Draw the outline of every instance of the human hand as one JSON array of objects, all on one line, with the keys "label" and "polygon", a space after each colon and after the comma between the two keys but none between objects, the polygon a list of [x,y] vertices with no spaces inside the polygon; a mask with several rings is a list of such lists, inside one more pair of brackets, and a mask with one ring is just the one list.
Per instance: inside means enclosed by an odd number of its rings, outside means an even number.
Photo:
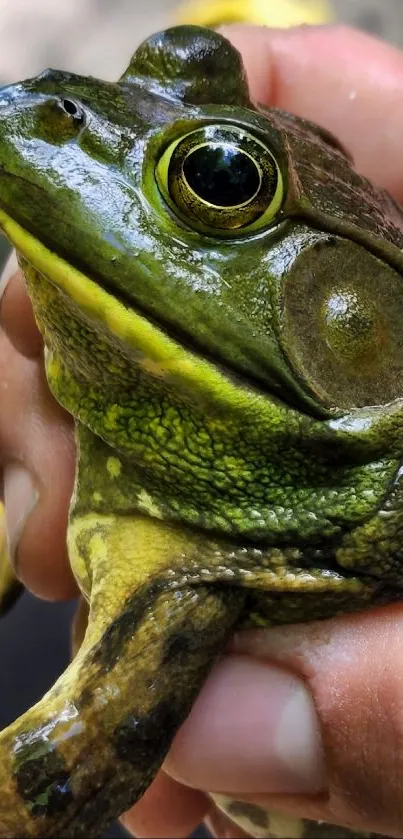
[{"label": "human hand", "polygon": [[[216,666],[173,746],[164,768],[139,804],[125,818],[125,824],[139,836],[184,836],[208,813],[213,832],[223,837],[227,828],[203,791],[220,791],[290,813],[398,836],[403,834],[401,795],[403,720],[403,674],[398,668],[403,609],[394,607],[363,615],[294,628],[246,633],[235,639],[227,657]],[[403,162],[400,151],[403,122],[403,56],[396,50],[359,33],[337,28],[301,29],[288,32],[231,27],[225,32],[243,53],[255,99],[314,119],[335,133],[355,156],[358,169],[403,199]],[[0,450],[5,469],[5,494],[10,537],[20,577],[32,590],[45,597],[65,597],[76,591],[66,558],[65,535],[68,501],[73,485],[74,447],[70,420],[51,398],[44,379],[41,344],[20,277],[6,286],[1,304],[0,321],[5,334],[0,334],[0,380],[5,394],[0,407]],[[227,835],[236,836],[233,826]]]}]

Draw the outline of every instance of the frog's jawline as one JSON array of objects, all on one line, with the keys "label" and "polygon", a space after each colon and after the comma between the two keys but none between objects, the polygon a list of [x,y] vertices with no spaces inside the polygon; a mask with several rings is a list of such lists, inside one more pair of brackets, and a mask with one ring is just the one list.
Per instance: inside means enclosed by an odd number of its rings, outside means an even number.
[{"label": "frog's jawline", "polygon": [[[17,251],[21,253],[33,267],[40,271],[50,281],[69,295],[68,284],[62,285],[52,270],[54,263],[66,267],[65,274],[74,267],[74,272],[83,278],[82,289],[85,283],[92,284],[114,299],[129,312],[141,318],[168,340],[173,342],[184,352],[188,352],[212,366],[232,384],[254,392],[258,395],[271,400],[316,420],[333,419],[342,415],[342,411],[329,409],[316,404],[307,390],[305,406],[296,394],[294,400],[280,381],[277,393],[259,381],[250,373],[228,366],[215,357],[211,351],[190,340],[188,335],[180,330],[168,329],[166,325],[140,307],[128,300],[125,295],[102,282],[100,278],[95,279],[74,266],[70,265],[64,258],[44,244],[38,241],[32,234],[9,215],[0,206],[0,226]],[[46,261],[46,265],[39,265],[35,253],[42,263]],[[92,315],[101,320],[100,313]],[[290,370],[291,376],[295,377],[295,372]]]},{"label": "frog's jawline", "polygon": [[[207,347],[184,330],[177,326],[168,325],[156,315],[151,313],[135,301],[135,305],[124,292],[106,284],[100,279],[92,277],[87,277],[101,286],[106,293],[111,293],[128,310],[141,316],[162,333],[179,345],[184,350],[201,357],[212,365],[235,386],[242,387],[268,398],[278,403],[316,420],[336,419],[342,416],[342,412],[337,408],[333,409],[314,404],[312,398],[309,403],[310,411],[295,398],[279,383],[277,392],[255,377],[252,372],[246,372],[236,367],[235,363],[231,366],[229,362],[224,362]],[[284,362],[288,367],[286,359],[283,354]],[[295,377],[295,371],[291,371]],[[309,394],[307,389],[307,399]]]},{"label": "frog's jawline", "polygon": [[[318,404],[315,400],[315,395],[310,393],[305,382],[300,382],[294,370],[288,367],[287,359],[283,356],[284,362],[292,377],[296,377],[296,384],[305,392],[306,402],[298,401],[298,393],[293,400],[291,393],[278,380],[278,391],[259,380],[250,372],[231,366],[215,356],[213,352],[191,337],[186,331],[176,327],[172,328],[149,312],[135,301],[135,306],[123,292],[108,284],[99,277],[95,279],[78,268],[73,269],[84,280],[83,287],[86,281],[101,289],[106,295],[111,296],[127,311],[147,322],[151,328],[156,330],[164,337],[185,352],[189,352],[195,357],[206,362],[230,383],[236,387],[240,387],[292,410],[297,410],[300,414],[316,421],[335,420],[346,414],[342,409]],[[0,205],[0,227],[14,246],[35,269],[37,265],[31,253],[40,249],[48,256],[46,267],[37,267],[39,271],[58,287],[64,288],[49,268],[53,261],[66,266],[67,271],[72,267],[63,257],[46,245],[40,242],[26,229],[15,220]],[[348,241],[353,241],[349,236],[341,236]],[[93,318],[101,319],[99,314],[93,314]],[[374,254],[379,259],[386,262],[379,254]],[[69,289],[64,287],[65,294],[69,295]]]}]

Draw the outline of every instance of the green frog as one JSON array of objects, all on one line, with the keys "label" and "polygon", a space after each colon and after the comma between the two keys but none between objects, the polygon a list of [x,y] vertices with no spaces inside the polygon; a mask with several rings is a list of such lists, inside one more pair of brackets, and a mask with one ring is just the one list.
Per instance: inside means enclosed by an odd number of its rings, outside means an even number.
[{"label": "green frog", "polygon": [[[52,70],[0,91],[0,227],[16,249],[45,344],[46,373],[53,395],[76,418],[77,468],[68,529],[69,559],[86,604],[76,630],[76,656],[46,697],[0,734],[0,833],[2,837],[95,837],[146,791],[209,672],[235,627],[263,626],[322,618],[402,598],[403,333],[403,214],[391,198],[355,172],[348,154],[334,137],[312,123],[252,103],[240,55],[220,33],[182,25],[150,37],[138,49],[117,84]],[[219,801],[254,836],[352,835],[337,828],[271,816],[245,804]],[[3,568],[1,602],[15,585],[11,574]]]}]

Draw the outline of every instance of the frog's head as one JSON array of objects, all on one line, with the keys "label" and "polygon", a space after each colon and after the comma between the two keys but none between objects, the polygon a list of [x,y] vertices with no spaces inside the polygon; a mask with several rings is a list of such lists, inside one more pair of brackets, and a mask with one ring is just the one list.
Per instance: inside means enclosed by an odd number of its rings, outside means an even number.
[{"label": "frog's head", "polygon": [[239,53],[219,34],[195,27],[178,27],[152,37],[139,48],[118,84],[52,71],[0,91],[0,224],[22,255],[36,312],[48,347],[48,375],[53,390],[70,411],[130,461],[143,488],[142,503],[149,513],[262,543],[297,546],[321,564],[336,554],[339,564],[371,567],[375,529],[390,563],[400,516],[403,401],[403,298],[402,215],[391,199],[355,173],[347,155],[334,138],[310,123],[251,103]]}]

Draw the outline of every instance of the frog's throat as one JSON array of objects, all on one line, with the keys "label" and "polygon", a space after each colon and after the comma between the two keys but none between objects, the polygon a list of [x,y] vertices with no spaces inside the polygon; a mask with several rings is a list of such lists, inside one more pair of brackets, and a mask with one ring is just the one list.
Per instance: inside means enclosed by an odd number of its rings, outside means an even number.
[{"label": "frog's throat", "polygon": [[[228,407],[249,408],[252,397],[250,392],[237,386],[213,364],[185,348],[132,308],[128,308],[114,296],[62,258],[50,250],[4,212],[0,208],[0,228],[19,253],[41,273],[68,295],[89,317],[99,320],[118,338],[141,353],[154,370],[159,370],[161,375],[174,377],[182,382],[183,387],[194,394],[198,393]],[[266,400],[264,394],[255,393],[253,398],[264,407]]]},{"label": "frog's throat", "polygon": [[[76,520],[73,527],[77,550],[94,550],[98,560],[93,569],[89,624],[83,642],[72,664],[40,702],[0,734],[0,836],[6,839],[21,837],[97,837],[116,818],[142,795],[159,769],[176,731],[185,718],[217,653],[222,649],[243,605],[243,594],[218,587],[190,586],[184,575],[173,575],[172,568],[186,549],[185,537],[161,523],[145,518],[91,517],[90,523]],[[122,580],[122,565],[109,564],[109,572],[102,560],[123,540],[122,531],[139,562],[130,564]]]}]

